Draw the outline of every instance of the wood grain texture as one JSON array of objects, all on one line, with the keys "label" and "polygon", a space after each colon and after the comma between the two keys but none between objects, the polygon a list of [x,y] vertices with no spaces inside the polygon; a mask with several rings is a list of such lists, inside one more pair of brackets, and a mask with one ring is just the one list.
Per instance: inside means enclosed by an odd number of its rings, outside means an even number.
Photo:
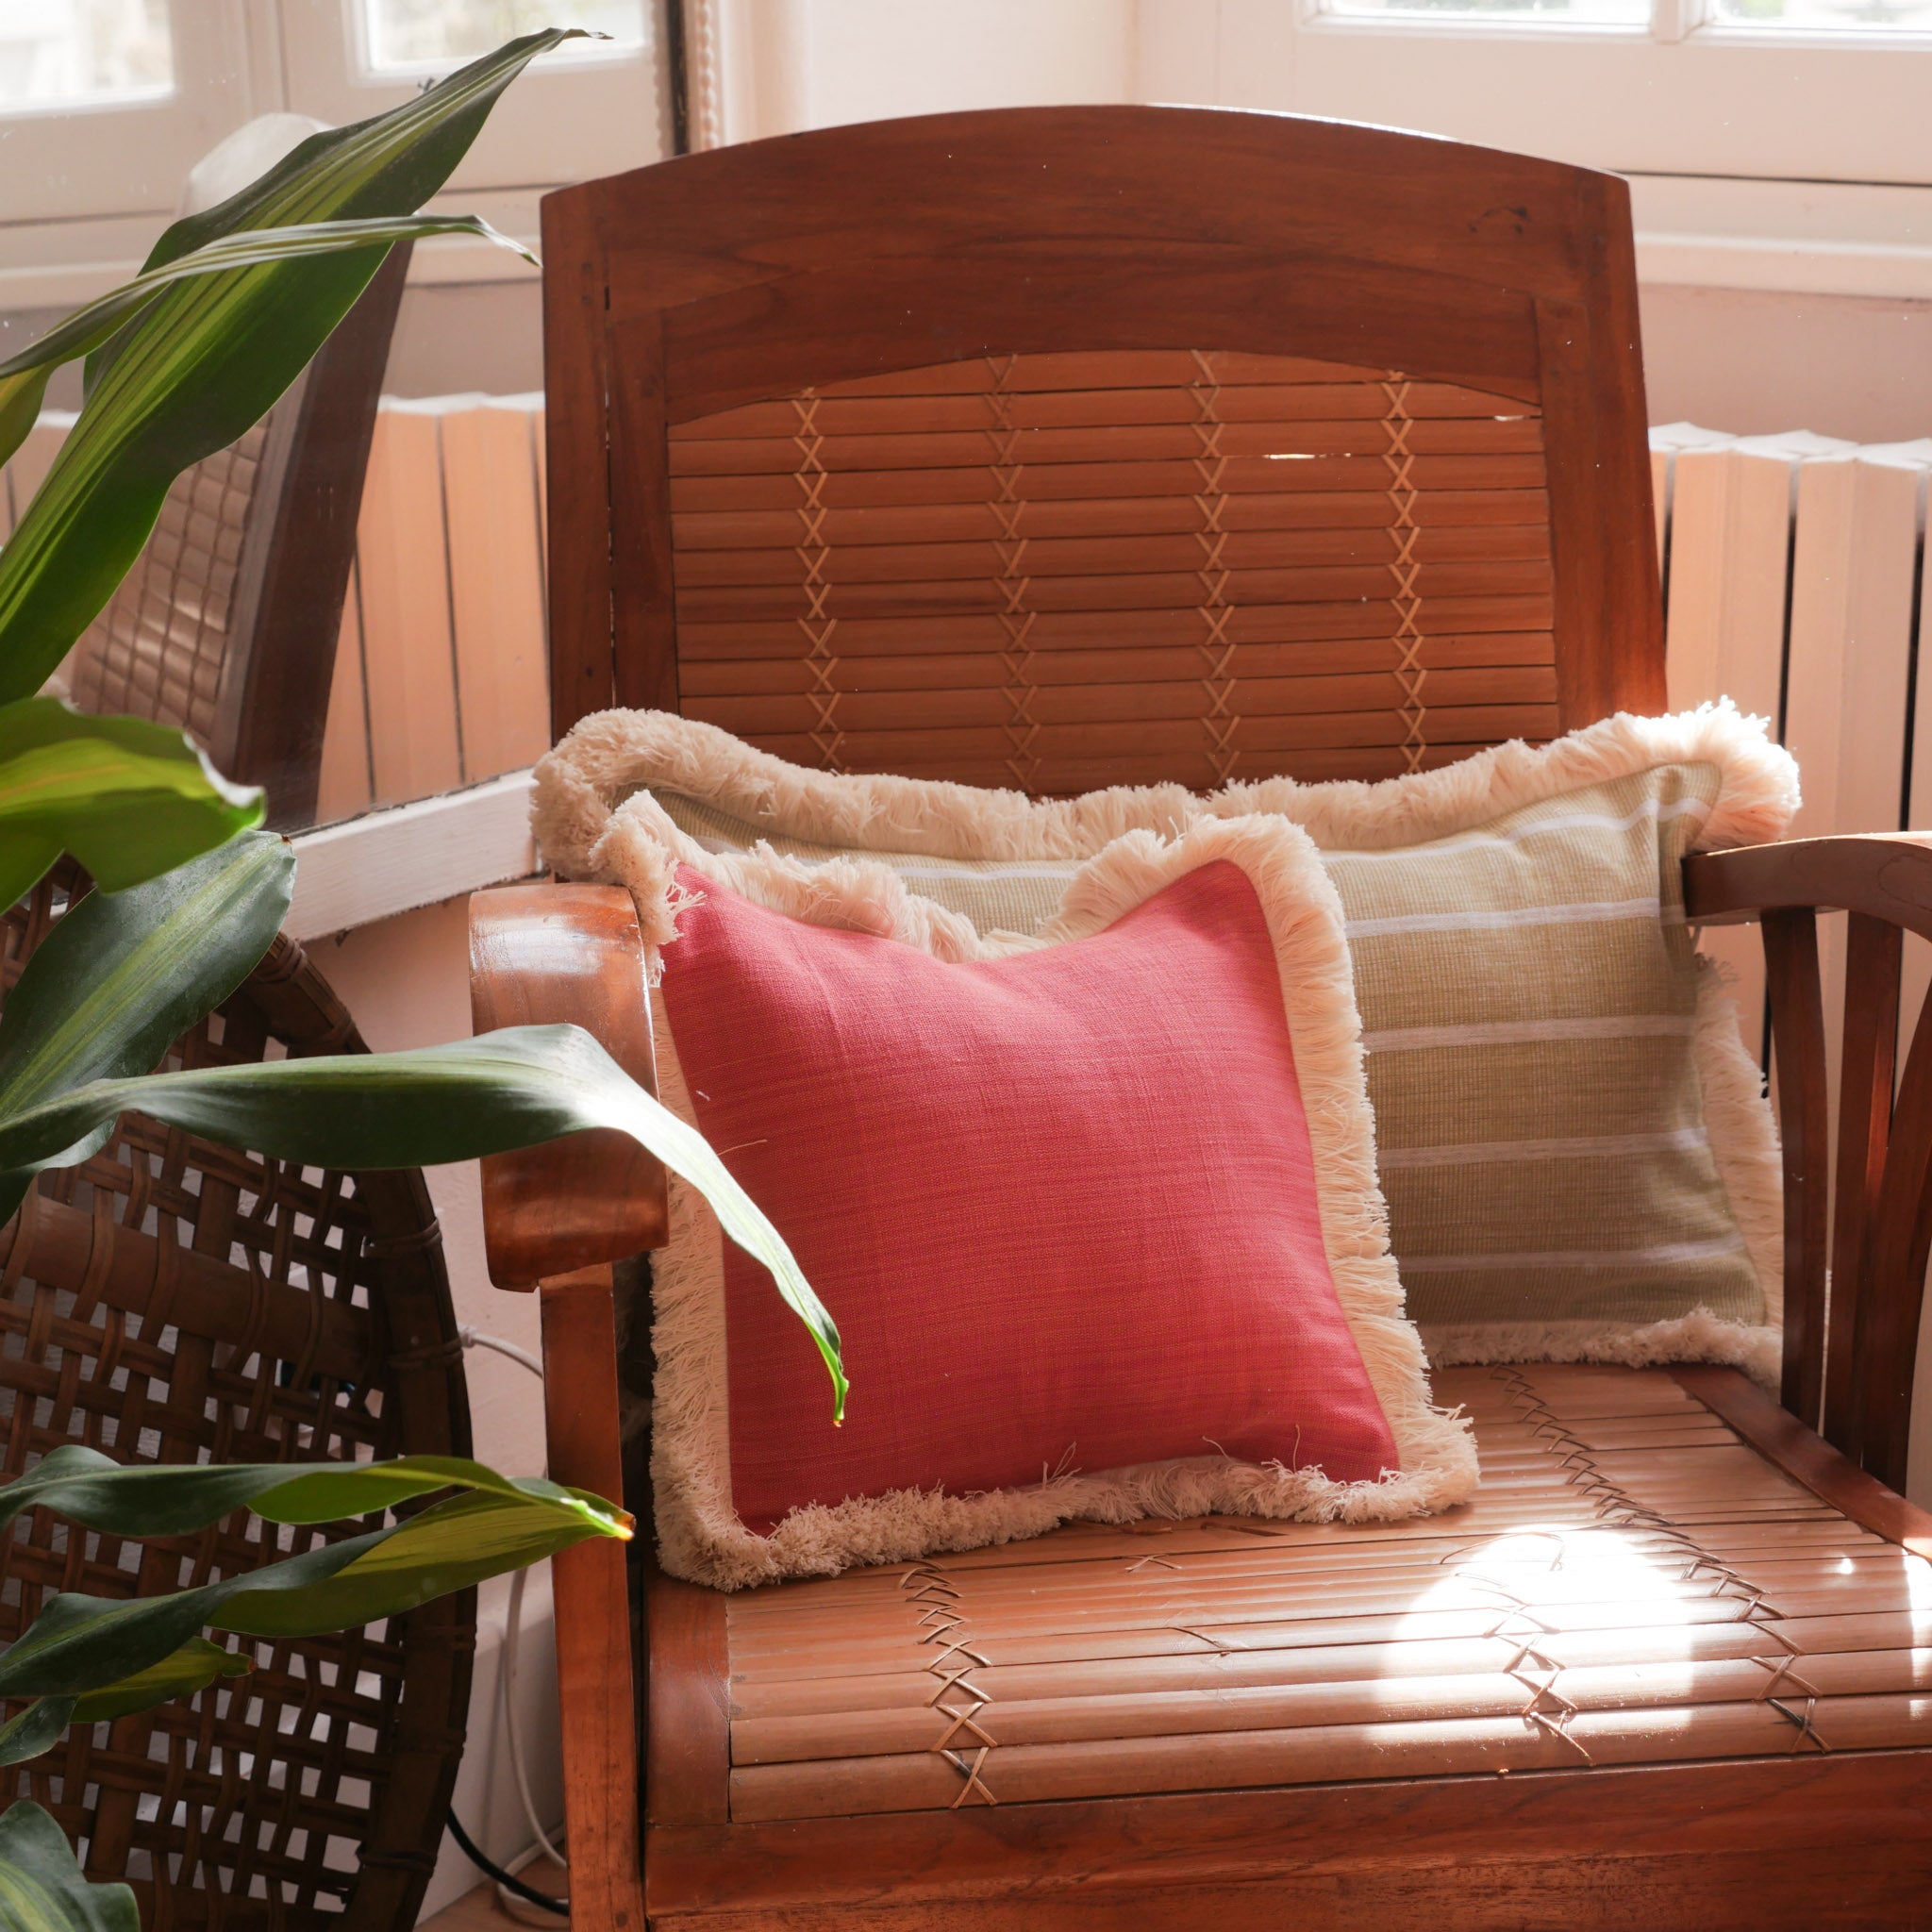
[{"label": "wood grain texture", "polygon": [[[647,1091],[655,1093],[655,1069],[641,942],[630,896],[620,888],[558,885],[503,888],[471,896],[472,1020],[478,1034],[500,1026],[569,1023],[582,1026]],[[594,1129],[541,1146],[486,1158],[482,1163],[484,1222],[490,1277],[501,1287],[522,1287],[599,1263],[620,1260],[663,1243],[668,1213],[664,1170],[639,1143],[615,1129]]]},{"label": "wood grain texture", "polygon": [[[1087,774],[1212,785],[1237,775],[1386,775],[1519,734],[1536,738],[1662,700],[1662,651],[1625,190],[1609,177],[1365,128],[1201,109],[1023,109],[897,121],[717,150],[549,197],[553,391],[567,372],[584,406],[553,412],[552,470],[608,475],[602,527],[611,577],[608,612],[572,592],[552,610],[558,728],[607,701],[685,708],[805,763],[1074,791]],[[1303,692],[1255,692],[1226,646],[1358,640],[1367,658],[1401,642],[1391,691],[1307,724]],[[1190,657],[1200,704],[1157,691],[1142,729],[1116,715],[1139,692],[1119,665],[1037,684],[1034,653],[1091,644],[1174,648]],[[1416,646],[1483,630],[1538,634],[1537,675],[1458,696]],[[1392,554],[1271,561],[1229,541],[1255,528],[1354,526],[1402,536]],[[842,689],[841,667],[871,653],[951,650],[964,682]],[[1172,558],[1082,550],[1152,528],[1181,540]],[[686,666],[726,657],[744,666],[731,697],[688,679]],[[1467,540],[1526,514],[1538,539],[1527,550]],[[553,538],[553,576],[595,537]],[[907,549],[957,534],[979,541],[978,553]]]},{"label": "wood grain texture", "polygon": [[546,414],[542,508],[546,540],[552,737],[559,739],[579,717],[611,705],[615,689],[611,639],[611,577],[605,317],[605,246],[594,210],[582,198],[549,195],[540,204],[545,269],[542,283]]},{"label": "wood grain texture", "polygon": [[1792,1416],[1738,1371],[1709,1365],[1679,1365],[1669,1372],[1679,1384],[1713,1410],[1752,1445],[1845,1517],[1915,1554],[1932,1559],[1932,1513],[1908,1502]]},{"label": "wood grain texture", "polygon": [[[573,1917],[608,1932],[643,1932],[636,1752],[625,1547],[616,1541],[597,1538],[552,1557],[558,1694],[562,1728],[565,1825],[570,1848]],[[541,1284],[542,1348],[546,1386],[562,1393],[545,1402],[547,1469],[552,1480],[615,1499],[623,1493],[614,1313],[610,1271],[606,1265]]]},{"label": "wood grain texture", "polygon": [[1869,833],[1782,841],[1688,858],[1684,869],[1688,918],[1695,924],[1723,924],[1753,919],[1770,910],[1833,908],[1863,913],[1932,940],[1932,835],[1922,833]]},{"label": "wood grain texture", "polygon": [[1829,1134],[1824,1027],[1815,916],[1809,908],[1783,908],[1766,912],[1762,919],[1778,1091],[1784,1174],[1785,1227],[1783,1403],[1793,1415],[1810,1424],[1820,1420],[1824,1387],[1824,1331],[1828,1257]]},{"label": "wood grain texture", "polygon": [[[990,1924],[1032,1928],[1082,1924],[1083,1901],[1095,1896],[1124,1925],[1220,1924],[1177,1910],[1211,1898],[1253,1915],[1227,1924],[1413,1926],[1401,1907],[1425,1900],[1430,1923],[1451,1927],[1611,1925],[1661,1927],[1902,1924],[1900,1877],[1924,1872],[1931,1853],[1932,1754],[1882,1753],[1707,1766],[1550,1772],[1509,1776],[1420,1780],[814,1822],[813,1826],[653,1827],[647,1842],[648,1901],[655,1924],[733,1926]],[[1363,1891],[1379,1899],[1380,1919],[1341,1916]],[[1706,1892],[1694,1875],[1709,1860],[1722,1861],[1723,1885]],[[1602,1918],[1575,1917],[1619,1876]],[[1801,1884],[1781,1918],[1794,1869],[1825,1882]],[[1173,1888],[1169,1917],[1145,1903]],[[1480,1890],[1466,1883],[1473,1865],[1488,1874]],[[1773,1852],[1789,1859],[1775,1872],[1762,1867]]]},{"label": "wood grain texture", "polygon": [[[1795,1414],[1825,1434],[1894,1489],[1904,1484],[1924,1273],[1932,1238],[1932,1029],[1918,1026],[1895,1096],[1893,1023],[1898,1002],[1900,932],[1932,938],[1932,840],[1922,834],[1867,834],[1795,841],[1691,857],[1684,867],[1687,916],[1699,924],[1761,919],[1770,974],[1785,1158],[1787,1306],[1785,1401]],[[1837,1187],[1827,1172],[1828,1092],[1825,1024],[1818,970],[1815,908],[1841,908],[1851,915],[1848,941]],[[1828,1353],[1822,1324],[1827,1247],[1834,1289]]]},{"label": "wood grain texture", "polygon": [[1903,941],[1902,929],[1864,913],[1851,914],[1847,940],[1843,1030],[1832,1239],[1832,1283],[1825,1352],[1824,1435],[1856,1462],[1862,1447],[1859,1326],[1874,1303],[1870,1261],[1887,1165],[1895,1081]]}]

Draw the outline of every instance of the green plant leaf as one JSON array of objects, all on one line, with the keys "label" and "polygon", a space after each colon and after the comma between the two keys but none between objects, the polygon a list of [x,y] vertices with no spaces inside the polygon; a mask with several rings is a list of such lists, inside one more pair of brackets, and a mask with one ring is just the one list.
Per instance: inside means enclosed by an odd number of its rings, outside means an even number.
[{"label": "green plant leaf", "polygon": [[223,779],[180,731],[139,719],[89,716],[54,698],[31,698],[0,706],[0,908],[13,905],[64,851],[71,851],[108,891],[137,884],[215,847],[261,820],[261,793]]},{"label": "green plant leaf", "polygon": [[835,1421],[842,1416],[846,1387],[836,1324],[815,1295],[782,1238],[705,1140],[625,1074],[589,1034],[573,1025],[508,1028],[466,1041],[375,1057],[322,1057],[94,1082],[0,1120],[0,1170],[44,1165],[129,1108],[216,1141],[309,1165],[351,1170],[455,1162],[600,1127],[617,1128],[639,1141],[706,1196],[726,1235],[769,1270],[780,1295],[807,1325],[833,1379]]},{"label": "green plant leaf", "polygon": [[[156,1663],[114,1683],[73,1699],[68,1723],[86,1724],[114,1720],[180,1697],[192,1695],[219,1679],[249,1675],[255,1666],[246,1656],[195,1636]],[[41,1702],[59,1706],[66,1699],[47,1699]]]},{"label": "green plant leaf", "polygon": [[593,1536],[628,1537],[631,1518],[589,1493],[550,1486],[554,1495],[470,1493],[441,1503],[408,1519],[331,1577],[297,1591],[240,1591],[213,1619],[219,1628],[259,1637],[296,1637],[360,1627],[494,1576],[524,1568]]},{"label": "green plant leaf", "polygon": [[220,1678],[247,1675],[254,1667],[248,1657],[195,1636],[149,1668],[79,1697],[68,1695],[39,1698],[0,1728],[0,1767],[28,1760],[51,1750],[70,1724],[111,1721],[197,1691]]},{"label": "green plant leaf", "polygon": [[24,1800],[14,1803],[0,1819],[0,1932],[140,1932],[139,1914],[132,1890],[125,1884],[97,1884],[87,1880],[58,1824],[39,1805]]},{"label": "green plant leaf", "polygon": [[[94,1079],[144,1074],[157,1065],[173,1041],[232,993],[265,953],[288,910],[294,874],[293,851],[273,834],[249,833],[160,876],[119,891],[92,891],[58,922],[28,962],[0,1013],[0,1118]],[[35,1169],[0,1173],[0,1222],[16,1209]],[[38,1165],[70,1165],[97,1149],[112,1129],[109,1123]]]},{"label": "green plant leaf", "polygon": [[30,1627],[0,1657],[0,1697],[80,1697],[151,1672],[207,1626],[255,1635],[315,1634],[357,1626],[400,1613],[476,1581],[519,1568],[593,1537],[627,1539],[632,1529],[628,1514],[592,1495],[526,1479],[501,1492],[459,1496],[395,1524],[286,1557],[257,1570],[173,1594],[120,1601],[65,1592],[49,1599]]},{"label": "green plant leaf", "polygon": [[347,1464],[290,1464],[124,1465],[82,1444],[64,1443],[48,1453],[31,1471],[0,1486],[0,1529],[24,1508],[44,1507],[90,1529],[130,1538],[192,1535],[243,1507],[271,1521],[294,1524],[319,1524],[377,1513],[406,1500],[455,1488],[513,1499],[560,1500],[570,1493],[541,1478],[508,1478],[480,1462],[465,1457],[425,1456]]},{"label": "green plant leaf", "polygon": [[99,349],[166,287],[189,276],[440,235],[464,233],[511,250],[535,265],[538,259],[530,250],[475,216],[409,216],[359,221],[323,222],[290,227],[255,229],[223,237],[129,281],[74,312],[18,354],[0,362],[0,462],[5,462],[22,443],[37,418],[50,375],[61,364]]},{"label": "green plant leaf", "polygon": [[[386,254],[388,243],[371,244],[191,276],[163,288],[88,359],[86,403],[41,488],[0,555],[0,701],[36,691],[112,592],[150,533],[168,488],[178,472],[236,440],[273,406],[354,303]],[[502,92],[529,60],[573,34],[554,28],[511,42],[382,117],[308,138],[276,167],[230,200],[168,229],[142,269],[149,274],[236,231],[408,215],[443,186]]]},{"label": "green plant leaf", "polygon": [[72,1719],[75,1700],[69,1697],[41,1698],[0,1726],[0,1766],[11,1765],[40,1757],[57,1743]]}]

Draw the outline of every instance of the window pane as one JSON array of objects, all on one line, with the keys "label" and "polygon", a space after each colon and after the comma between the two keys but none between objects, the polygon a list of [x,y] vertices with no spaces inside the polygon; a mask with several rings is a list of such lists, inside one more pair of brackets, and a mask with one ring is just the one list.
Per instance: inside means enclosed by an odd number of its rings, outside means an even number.
[{"label": "window pane", "polygon": [[1448,25],[1463,22],[1474,24],[1568,25],[1647,27],[1650,12],[1649,0],[1324,0],[1322,12],[1350,18],[1375,18]]},{"label": "window pane", "polygon": [[1711,18],[1717,25],[1812,33],[1932,32],[1932,0],[1713,0]]},{"label": "window pane", "polygon": [[[370,67],[377,71],[433,66],[483,55],[513,37],[553,25],[584,27],[610,36],[609,51],[641,46],[646,40],[646,0],[362,0]],[[568,52],[591,51],[574,44]]]},{"label": "window pane", "polygon": [[167,0],[0,0],[0,113],[9,108],[165,94],[173,85],[173,64]]}]

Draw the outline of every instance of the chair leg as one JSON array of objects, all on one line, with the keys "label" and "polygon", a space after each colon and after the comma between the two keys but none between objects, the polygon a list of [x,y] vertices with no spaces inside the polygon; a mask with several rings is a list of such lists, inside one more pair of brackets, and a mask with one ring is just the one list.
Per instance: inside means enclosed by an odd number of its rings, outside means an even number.
[{"label": "chair leg", "polygon": [[[644,1932],[636,1757],[625,1548],[614,1541],[597,1538],[559,1553],[552,1560],[572,1917],[578,1932]],[[623,1491],[611,1269],[607,1265],[541,1284],[549,1470],[553,1480],[616,1499]]]}]

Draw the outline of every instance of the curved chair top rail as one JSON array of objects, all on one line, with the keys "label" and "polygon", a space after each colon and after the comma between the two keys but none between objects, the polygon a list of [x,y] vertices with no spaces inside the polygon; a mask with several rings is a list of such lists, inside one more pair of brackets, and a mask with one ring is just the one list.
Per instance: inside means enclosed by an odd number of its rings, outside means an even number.
[{"label": "curved chair top rail", "polygon": [[[1602,174],[1387,130],[1265,114],[1139,106],[995,110],[869,124],[724,148],[558,192],[544,201],[553,680],[557,729],[611,703],[681,708],[832,768],[910,769],[1058,791],[1104,778],[1377,774],[1662,703],[1662,640],[1626,187]],[[1012,547],[1046,539],[1137,546],[1096,562]],[[1071,654],[1100,642],[1181,656],[1082,669]],[[1307,737],[1272,721],[1313,714],[1359,719]],[[1433,734],[1415,714],[1441,704],[1459,714]]]}]

